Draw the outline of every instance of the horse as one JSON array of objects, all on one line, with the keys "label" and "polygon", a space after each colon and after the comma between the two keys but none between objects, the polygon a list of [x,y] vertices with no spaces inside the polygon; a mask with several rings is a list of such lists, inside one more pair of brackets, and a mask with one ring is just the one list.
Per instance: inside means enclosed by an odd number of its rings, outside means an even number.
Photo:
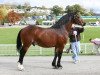
[{"label": "horse", "polygon": [[52,66],[57,69],[60,68],[62,68],[61,61],[61,59],[64,47],[66,45],[68,38],[68,33],[70,32],[72,25],[72,24],[76,24],[82,26],[86,25],[85,24],[85,23],[81,17],[77,13],[73,12],[74,13],[68,13],[61,17],[55,24],[50,27],[46,28],[40,27],[36,25],[30,25],[26,27],[21,29],[18,34],[17,39],[17,43],[16,48],[17,46],[17,50],[19,53],[18,68],[19,70],[23,70],[24,68],[23,63],[23,59],[28,49],[31,45],[35,46],[36,45],[47,48],[53,47],[55,48],[53,61],[52,62]]}]

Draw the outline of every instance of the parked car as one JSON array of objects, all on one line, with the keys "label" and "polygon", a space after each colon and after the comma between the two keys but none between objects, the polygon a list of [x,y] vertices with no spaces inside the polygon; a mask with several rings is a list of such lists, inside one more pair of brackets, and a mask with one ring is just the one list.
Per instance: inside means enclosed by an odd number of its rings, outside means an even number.
[{"label": "parked car", "polygon": [[36,20],[34,20],[31,18],[25,18],[27,19],[23,19],[20,21],[20,25],[24,25],[29,24],[33,25],[36,24]]},{"label": "parked car", "polygon": [[94,22],[89,23],[90,26],[100,26],[100,22],[98,21]]},{"label": "parked car", "polygon": [[88,24],[91,26],[96,26],[98,25],[94,22]]},{"label": "parked car", "polygon": [[54,21],[42,21],[42,25],[53,25],[54,23]]}]

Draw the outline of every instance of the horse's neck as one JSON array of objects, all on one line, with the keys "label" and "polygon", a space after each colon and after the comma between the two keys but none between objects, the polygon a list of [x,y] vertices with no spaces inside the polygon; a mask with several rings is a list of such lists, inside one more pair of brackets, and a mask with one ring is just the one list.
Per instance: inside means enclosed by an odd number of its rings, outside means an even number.
[{"label": "horse's neck", "polygon": [[73,23],[70,22],[65,25],[65,29],[68,31],[66,32],[70,32],[71,30],[71,28]]}]

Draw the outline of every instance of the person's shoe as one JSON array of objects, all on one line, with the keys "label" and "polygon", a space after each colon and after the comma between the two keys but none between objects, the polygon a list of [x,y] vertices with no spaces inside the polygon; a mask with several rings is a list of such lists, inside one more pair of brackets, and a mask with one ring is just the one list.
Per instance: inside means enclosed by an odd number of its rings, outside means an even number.
[{"label": "person's shoe", "polygon": [[74,60],[74,64],[77,64],[76,60],[75,62]]},{"label": "person's shoe", "polygon": [[80,62],[79,60],[74,60],[74,64],[76,64]]},{"label": "person's shoe", "polygon": [[73,56],[72,55],[72,59],[75,60]]}]

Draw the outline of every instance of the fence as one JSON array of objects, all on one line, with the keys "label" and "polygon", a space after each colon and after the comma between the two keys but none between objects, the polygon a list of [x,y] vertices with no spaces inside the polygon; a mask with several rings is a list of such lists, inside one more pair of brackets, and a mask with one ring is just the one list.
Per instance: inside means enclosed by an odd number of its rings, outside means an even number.
[{"label": "fence", "polygon": [[[31,55],[29,56],[34,55],[53,55],[54,53],[54,48],[44,48],[37,46],[33,47],[35,46],[31,46],[26,54],[27,55]],[[16,46],[16,44],[0,44],[0,55],[3,56],[1,55],[5,56],[4,55],[10,56],[14,55],[15,57],[17,55]],[[82,54],[93,54],[94,51],[92,50],[94,49],[92,44],[88,43],[81,43],[81,48]],[[65,51],[69,46],[69,44],[67,44],[64,49]]]}]

